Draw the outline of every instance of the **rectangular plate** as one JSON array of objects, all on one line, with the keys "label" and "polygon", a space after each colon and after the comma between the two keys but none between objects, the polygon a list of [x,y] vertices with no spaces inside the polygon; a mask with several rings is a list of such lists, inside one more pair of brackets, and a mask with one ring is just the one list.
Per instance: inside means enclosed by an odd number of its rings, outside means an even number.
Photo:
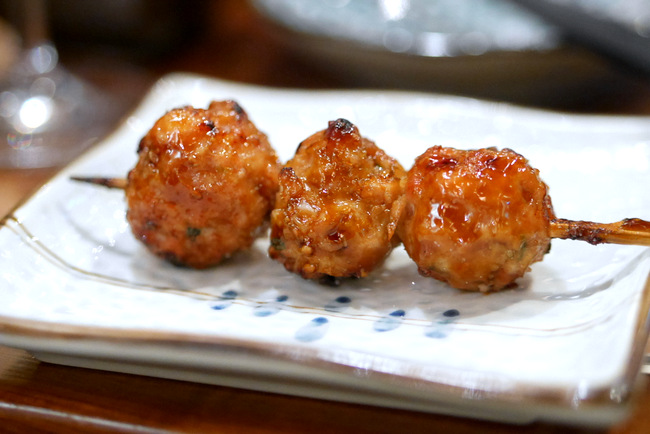
[{"label": "rectangular plate", "polygon": [[326,127],[329,120],[344,117],[356,124],[361,132],[408,167],[427,147],[436,144],[461,148],[510,147],[527,157],[549,186],[558,217],[609,222],[632,216],[650,220],[650,123],[646,118],[585,116],[530,110],[469,99],[417,93],[361,91],[322,92],[261,88],[177,73],[161,79],[141,104],[112,135],[61,172],[1,223],[0,237],[0,343],[28,350],[44,361],[329,399],[522,423],[542,419],[599,424],[615,423],[625,415],[641,365],[648,333],[650,249],[634,246],[592,245],[555,239],[550,254],[519,282],[519,288],[488,295],[458,291],[432,279],[422,278],[401,247],[394,250],[384,266],[367,277],[334,288],[303,280],[267,257],[268,238],[260,238],[252,249],[208,271],[178,269],[150,255],[129,233],[122,192],[70,181],[69,176],[124,176],[135,163],[137,143],[158,117],[171,108],[188,104],[205,108],[210,100],[236,99],[262,131],[266,132],[283,161],[290,158],[301,140]]}]

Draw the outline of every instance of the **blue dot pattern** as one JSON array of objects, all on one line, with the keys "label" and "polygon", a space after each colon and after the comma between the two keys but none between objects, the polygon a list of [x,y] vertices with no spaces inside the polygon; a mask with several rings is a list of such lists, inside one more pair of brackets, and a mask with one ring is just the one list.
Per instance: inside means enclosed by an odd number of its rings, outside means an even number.
[{"label": "blue dot pattern", "polygon": [[[458,309],[449,309],[442,312],[428,325],[424,329],[424,336],[435,339],[444,339],[453,330],[455,322],[460,315]],[[325,336],[329,327],[330,320],[320,315],[297,329],[294,336],[296,340],[307,343],[317,341]],[[397,309],[373,321],[373,331],[382,333],[393,331],[402,325],[406,316],[406,311],[402,309]],[[258,302],[253,308],[253,315],[260,318],[273,316],[281,311],[289,300],[289,296],[283,294],[270,301]],[[323,305],[324,311],[335,313],[343,312],[351,306],[352,300],[349,296],[339,296]],[[237,291],[231,289],[224,292],[210,307],[214,310],[222,310],[228,308],[239,295]]]},{"label": "blue dot pattern", "polygon": [[459,311],[455,309],[450,309],[443,312],[440,319],[433,321],[430,325],[426,327],[424,334],[430,338],[439,339],[446,338],[449,334],[453,328],[454,319],[460,315]]},{"label": "blue dot pattern", "polygon": [[279,295],[274,301],[264,304],[257,306],[254,310],[253,315],[260,317],[265,317],[269,316],[274,315],[281,311],[283,304],[288,300],[288,296],[284,295]]},{"label": "blue dot pattern", "polygon": [[234,290],[227,290],[218,298],[216,302],[212,304],[211,308],[215,310],[222,310],[228,308],[237,297],[238,293]]},{"label": "blue dot pattern", "polygon": [[335,299],[327,303],[324,307],[325,310],[331,312],[341,312],[345,310],[350,304],[352,300],[346,296],[340,296]]},{"label": "blue dot pattern", "polygon": [[296,340],[303,342],[312,342],[320,339],[326,334],[329,324],[329,320],[324,317],[318,317],[313,319],[308,323],[300,328],[296,331],[295,336]]},{"label": "blue dot pattern", "polygon": [[376,321],[373,327],[375,331],[381,332],[385,332],[393,330],[400,326],[402,322],[405,315],[405,311],[400,309],[392,312]]}]

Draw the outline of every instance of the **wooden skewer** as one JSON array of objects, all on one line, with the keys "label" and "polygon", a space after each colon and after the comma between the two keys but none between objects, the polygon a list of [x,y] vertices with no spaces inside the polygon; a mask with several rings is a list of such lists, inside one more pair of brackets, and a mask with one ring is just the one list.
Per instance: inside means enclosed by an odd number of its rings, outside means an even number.
[{"label": "wooden skewer", "polygon": [[92,177],[82,177],[72,176],[71,179],[75,181],[83,182],[92,184],[99,185],[109,188],[116,189],[125,189],[127,185],[127,180],[122,178],[114,178]]},{"label": "wooden skewer", "polygon": [[[550,232],[551,238],[577,240],[585,241],[593,245],[606,243],[615,244],[650,246],[650,222],[635,218],[629,218],[618,222],[606,224],[587,221],[577,221],[565,219],[556,219],[550,222]],[[125,189],[128,181],[122,178],[84,177],[72,176],[72,180],[89,183],[115,189]]]},{"label": "wooden skewer", "polygon": [[564,219],[556,219],[551,222],[550,232],[552,238],[578,240],[585,241],[593,245],[604,243],[635,245],[650,246],[650,222],[635,218],[629,218],[621,221],[607,224],[584,221],[576,221]]}]

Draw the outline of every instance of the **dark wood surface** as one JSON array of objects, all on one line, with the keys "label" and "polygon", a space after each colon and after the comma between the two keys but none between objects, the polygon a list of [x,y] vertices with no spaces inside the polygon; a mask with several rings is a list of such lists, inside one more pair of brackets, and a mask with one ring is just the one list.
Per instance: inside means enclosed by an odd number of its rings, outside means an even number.
[{"label": "dark wood surface", "polygon": [[[145,431],[252,433],[396,433],[448,432],[527,433],[573,432],[650,433],[650,387],[642,384],[629,420],[610,428],[589,429],[550,423],[537,423],[523,427],[452,417],[337,403],[199,384],[61,366],[39,362],[23,350],[0,347],[0,432],[82,432]],[[363,88],[359,80],[348,80],[302,57],[272,36],[274,31],[242,2],[233,0],[204,3],[206,24],[182,46],[152,57],[145,57],[132,53],[108,49],[100,44],[88,47],[61,39],[62,61],[74,72],[116,97],[122,113],[128,113],[158,77],[170,71],[188,71],[236,81],[273,86],[312,88]],[[616,70],[609,78],[593,84],[594,88],[582,98],[558,94],[553,101],[530,105],[574,112],[637,115],[650,115],[650,86],[647,80]],[[4,215],[31,192],[55,173],[57,169],[15,170],[0,170],[0,214]]]}]

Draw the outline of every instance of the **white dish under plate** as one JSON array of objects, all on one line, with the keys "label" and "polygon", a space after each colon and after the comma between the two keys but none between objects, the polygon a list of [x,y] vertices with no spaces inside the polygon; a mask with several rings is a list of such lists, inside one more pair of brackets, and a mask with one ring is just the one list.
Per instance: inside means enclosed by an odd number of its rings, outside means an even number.
[{"label": "white dish under plate", "polygon": [[422,278],[401,247],[393,252],[384,266],[366,278],[328,288],[291,274],[266,256],[268,240],[261,238],[252,249],[209,271],[182,270],[154,258],[133,238],[125,220],[125,206],[122,192],[70,181],[70,176],[124,176],[135,162],[138,142],[154,121],[170,108],[188,104],[201,107],[214,99],[236,99],[262,131],[266,132],[283,160],[290,158],[299,142],[340,116],[353,121],[363,133],[409,168],[415,157],[434,144],[466,148],[491,146],[513,148],[527,157],[550,187],[558,217],[609,222],[632,216],[650,220],[650,123],[647,118],[568,115],[432,94],[356,91],[326,92],[261,88],[177,73],[160,80],[135,112],[114,133],[51,180],[0,225],[0,344],[26,349],[43,361],[180,379],[305,396],[522,423],[542,419],[593,424],[612,424],[626,415],[642,362],[648,333],[650,249],[636,246],[590,245],[582,242],[554,240],[550,254],[519,282],[519,288],[488,295],[458,291],[432,279]]}]

